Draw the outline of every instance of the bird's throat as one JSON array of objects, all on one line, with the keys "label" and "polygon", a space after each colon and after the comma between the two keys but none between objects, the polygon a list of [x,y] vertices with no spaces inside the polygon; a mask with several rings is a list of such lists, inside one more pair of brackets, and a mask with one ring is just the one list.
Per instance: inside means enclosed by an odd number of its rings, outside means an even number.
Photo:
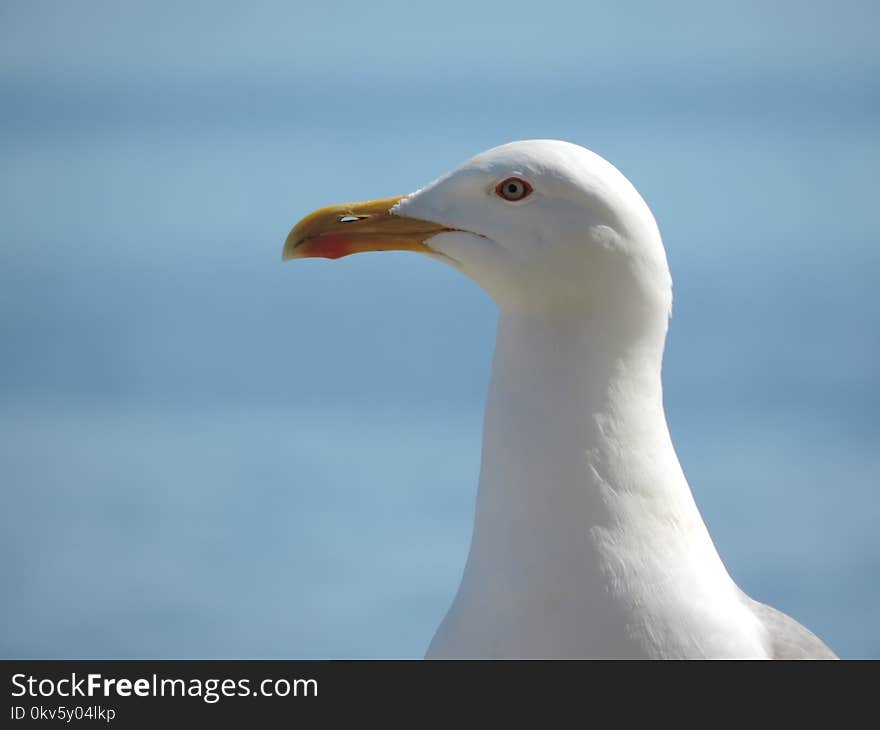
[{"label": "bird's throat", "polygon": [[511,540],[521,533],[521,519],[559,536],[617,519],[609,502],[618,492],[654,498],[653,468],[678,466],[665,421],[660,374],[665,329],[647,337],[607,325],[600,318],[578,317],[540,318],[501,312],[484,428],[483,460],[478,497],[477,532],[483,531],[482,517],[491,514],[491,532]]}]

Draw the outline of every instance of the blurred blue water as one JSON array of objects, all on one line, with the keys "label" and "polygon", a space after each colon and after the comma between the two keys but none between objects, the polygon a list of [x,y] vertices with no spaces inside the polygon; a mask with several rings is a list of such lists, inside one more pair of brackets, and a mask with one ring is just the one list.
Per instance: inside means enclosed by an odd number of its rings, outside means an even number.
[{"label": "blurred blue water", "polygon": [[421,655],[456,588],[468,546],[479,458],[480,423],[494,332],[494,307],[484,294],[454,271],[410,254],[370,254],[334,262],[279,263],[282,240],[298,217],[326,203],[408,192],[484,148],[516,138],[557,137],[585,144],[613,161],[639,188],[657,215],[673,271],[676,298],[665,366],[667,411],[682,463],[728,568],[746,590],[801,619],[845,656],[880,656],[880,541],[877,537],[880,395],[875,171],[880,167],[880,86],[865,66],[829,64],[820,73],[778,66],[605,65],[602,74],[569,63],[565,72],[472,74],[443,62],[425,79],[386,60],[359,68],[350,50],[339,49],[355,70],[327,61],[325,75],[143,71],[144,61],[98,73],[89,67],[9,65],[0,76],[0,237],[0,474],[3,523],[0,580],[5,587],[0,655],[8,657],[404,657]]}]

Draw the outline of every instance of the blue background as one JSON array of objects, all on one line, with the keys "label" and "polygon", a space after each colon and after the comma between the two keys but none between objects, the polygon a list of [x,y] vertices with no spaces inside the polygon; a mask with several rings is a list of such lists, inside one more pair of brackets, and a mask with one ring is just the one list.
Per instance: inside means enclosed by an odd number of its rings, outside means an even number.
[{"label": "blue background", "polygon": [[0,5],[0,513],[3,657],[421,657],[458,584],[469,542],[479,460],[481,419],[494,335],[495,307],[483,292],[451,269],[412,254],[392,253],[281,265],[281,245],[295,220],[323,204],[407,193],[485,148],[518,138],[563,138],[591,147],[631,178],[656,214],[668,250],[676,296],[664,370],[668,418],[683,466],[725,562],[743,589],[802,620],[845,657],[880,656],[880,504],[877,171],[880,167],[880,59],[875,42],[880,12],[874,2],[586,3],[336,3],[6,2]]}]

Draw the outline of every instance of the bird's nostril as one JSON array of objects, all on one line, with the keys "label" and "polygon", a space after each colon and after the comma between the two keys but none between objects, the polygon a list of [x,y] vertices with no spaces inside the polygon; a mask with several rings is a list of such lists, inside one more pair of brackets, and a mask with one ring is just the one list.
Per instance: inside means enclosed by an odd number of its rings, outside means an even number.
[{"label": "bird's nostril", "polygon": [[358,221],[365,217],[363,216],[347,215],[339,218],[339,223],[348,223]]}]

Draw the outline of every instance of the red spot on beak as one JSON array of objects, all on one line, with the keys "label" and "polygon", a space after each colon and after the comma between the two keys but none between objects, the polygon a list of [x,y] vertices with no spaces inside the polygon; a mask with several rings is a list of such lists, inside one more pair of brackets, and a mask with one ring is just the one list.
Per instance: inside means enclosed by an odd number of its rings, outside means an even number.
[{"label": "red spot on beak", "polygon": [[300,244],[303,257],[320,257],[330,259],[338,259],[356,252],[357,249],[352,245],[351,237],[342,235],[328,234],[330,235],[323,235],[310,239]]}]

